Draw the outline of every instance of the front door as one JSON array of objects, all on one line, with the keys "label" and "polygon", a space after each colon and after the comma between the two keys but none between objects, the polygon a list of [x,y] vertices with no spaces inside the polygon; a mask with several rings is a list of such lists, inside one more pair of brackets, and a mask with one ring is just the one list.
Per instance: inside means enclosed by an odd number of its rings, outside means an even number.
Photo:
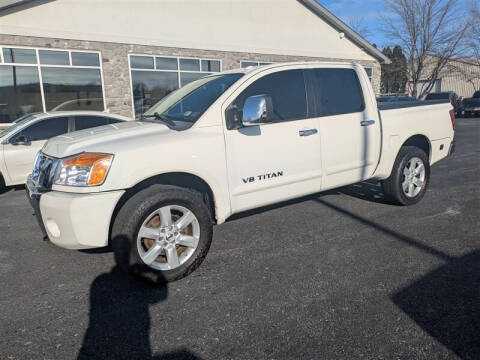
[{"label": "front door", "polygon": [[[11,179],[12,185],[25,183],[26,179],[31,172],[33,167],[36,153],[40,150],[48,139],[68,132],[68,117],[56,117],[39,121],[23,129],[19,132],[11,137],[8,143],[4,145],[4,156],[7,169]],[[27,142],[23,143],[18,143],[17,141],[21,137]]]},{"label": "front door", "polygon": [[237,212],[319,191],[321,183],[321,164],[320,141],[317,119],[308,118],[303,70],[285,70],[265,75],[247,86],[229,106],[226,112],[228,118],[232,113],[229,109],[242,109],[246,98],[257,95],[267,95],[271,97],[273,105],[273,122],[229,130],[225,130],[228,175],[231,198],[232,211]]}]

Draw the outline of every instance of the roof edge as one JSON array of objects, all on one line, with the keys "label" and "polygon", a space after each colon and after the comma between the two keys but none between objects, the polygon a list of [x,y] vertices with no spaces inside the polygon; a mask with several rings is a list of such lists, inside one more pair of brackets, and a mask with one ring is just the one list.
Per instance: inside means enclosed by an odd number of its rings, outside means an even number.
[{"label": "roof edge", "polygon": [[328,23],[330,25],[339,31],[344,32],[346,37],[363,50],[381,62],[381,63],[390,64],[391,60],[387,57],[380,51],[372,45],[365,39],[361,35],[356,32],[323,6],[314,0],[296,0],[298,1]]}]

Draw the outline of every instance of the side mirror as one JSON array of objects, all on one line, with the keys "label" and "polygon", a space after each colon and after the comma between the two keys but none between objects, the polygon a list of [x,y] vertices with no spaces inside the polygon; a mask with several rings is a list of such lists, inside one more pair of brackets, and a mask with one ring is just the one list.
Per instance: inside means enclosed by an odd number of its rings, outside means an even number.
[{"label": "side mirror", "polygon": [[30,145],[30,143],[27,137],[28,136],[23,135],[19,135],[12,143],[12,145]]},{"label": "side mirror", "polygon": [[273,105],[271,97],[267,95],[258,95],[254,96],[248,97],[245,101],[243,109],[242,122],[243,126],[252,126],[272,121],[273,115]]}]

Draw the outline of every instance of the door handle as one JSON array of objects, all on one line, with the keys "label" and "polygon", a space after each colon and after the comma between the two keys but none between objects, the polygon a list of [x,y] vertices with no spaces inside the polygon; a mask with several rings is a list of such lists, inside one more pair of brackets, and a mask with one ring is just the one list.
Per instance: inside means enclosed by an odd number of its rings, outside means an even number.
[{"label": "door handle", "polygon": [[299,136],[308,136],[313,135],[319,132],[318,131],[317,129],[308,129],[306,130],[300,130],[299,132]]},{"label": "door handle", "polygon": [[361,126],[367,126],[375,124],[375,121],[373,120],[364,120],[360,122]]}]

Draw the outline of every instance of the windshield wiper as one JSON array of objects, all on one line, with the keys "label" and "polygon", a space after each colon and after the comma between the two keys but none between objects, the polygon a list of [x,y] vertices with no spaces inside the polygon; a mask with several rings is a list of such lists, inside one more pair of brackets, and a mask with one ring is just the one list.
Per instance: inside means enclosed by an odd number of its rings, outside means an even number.
[{"label": "windshield wiper", "polygon": [[153,118],[157,120],[159,120],[164,123],[170,128],[172,128],[176,127],[176,123],[166,116],[161,115],[157,112],[153,113],[155,114],[146,114],[148,115],[143,114],[141,115],[141,119],[148,118]]}]

